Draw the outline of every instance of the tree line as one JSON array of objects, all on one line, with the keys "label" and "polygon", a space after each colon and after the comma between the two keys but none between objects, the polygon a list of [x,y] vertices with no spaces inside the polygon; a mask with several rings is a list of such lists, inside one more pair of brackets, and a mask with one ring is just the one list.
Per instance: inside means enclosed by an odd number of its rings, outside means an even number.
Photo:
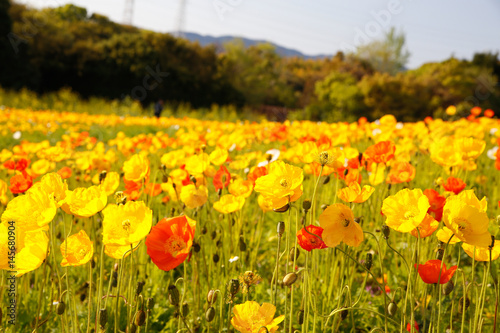
[{"label": "tree line", "polygon": [[385,39],[360,47],[357,53],[347,54],[340,52],[330,58],[310,60],[293,57],[281,57],[271,45],[263,44],[245,48],[242,42],[237,41],[226,44],[222,53],[214,46],[204,47],[166,33],[159,33],[115,23],[104,16],[96,14],[89,15],[86,9],[73,5],[38,10],[6,0],[0,0],[0,87],[13,90],[27,88],[39,94],[56,91],[68,87],[83,98],[102,97],[112,100],[123,99],[129,96],[146,106],[160,99],[173,103],[187,103],[195,108],[208,107],[214,104],[258,109],[270,106],[301,110],[307,118],[315,120],[341,120],[364,116],[373,119],[390,112],[405,121],[440,115],[449,104],[457,105],[459,110],[466,110],[473,106],[500,110],[500,91],[497,81],[500,76],[500,62],[497,53],[476,53],[471,61],[452,58],[442,62],[425,64],[414,70],[405,70],[404,64],[408,57],[404,49],[404,35],[389,30]]}]

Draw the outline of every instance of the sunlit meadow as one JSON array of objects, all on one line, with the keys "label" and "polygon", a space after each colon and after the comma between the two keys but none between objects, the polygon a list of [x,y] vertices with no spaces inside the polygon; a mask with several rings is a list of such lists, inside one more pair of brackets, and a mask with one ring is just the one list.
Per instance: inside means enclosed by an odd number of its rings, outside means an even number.
[{"label": "sunlit meadow", "polygon": [[0,113],[0,204],[1,332],[366,332],[496,332],[500,324],[498,316],[500,240],[494,240],[498,234],[500,189],[500,124],[492,111],[475,108],[464,119],[450,106],[442,120],[429,118],[415,123],[402,123],[389,114],[372,123],[363,118],[353,123],[213,121],[90,114],[4,108]]}]

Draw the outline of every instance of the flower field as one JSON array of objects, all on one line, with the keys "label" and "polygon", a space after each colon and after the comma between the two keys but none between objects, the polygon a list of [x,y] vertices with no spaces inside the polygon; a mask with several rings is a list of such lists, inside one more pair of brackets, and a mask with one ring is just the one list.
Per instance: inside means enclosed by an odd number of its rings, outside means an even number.
[{"label": "flower field", "polygon": [[458,118],[450,108],[445,119],[427,119],[414,123],[401,123],[389,114],[372,123],[363,118],[354,123],[211,121],[169,118],[127,117],[4,108],[0,114],[0,266],[2,273],[0,332],[437,332],[500,332],[498,275],[500,204],[500,122],[491,110],[472,109],[468,118]]}]

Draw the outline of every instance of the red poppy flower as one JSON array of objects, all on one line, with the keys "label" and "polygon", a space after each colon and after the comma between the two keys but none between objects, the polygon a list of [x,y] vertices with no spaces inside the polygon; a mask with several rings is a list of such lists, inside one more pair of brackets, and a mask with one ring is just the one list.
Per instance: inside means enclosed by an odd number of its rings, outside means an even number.
[{"label": "red poppy flower", "polygon": [[26,192],[32,185],[33,183],[32,177],[30,176],[25,172],[21,173],[14,176],[10,179],[10,188],[9,186],[10,191],[14,194],[18,194]]},{"label": "red poppy flower", "polygon": [[147,252],[154,264],[159,268],[165,271],[173,269],[185,261],[190,251],[194,238],[196,222],[183,215],[178,217],[170,218],[165,218],[160,221],[152,228],[150,233],[146,238],[145,244],[147,248]]},{"label": "red poppy flower", "polygon": [[492,118],[494,115],[494,111],[490,109],[488,109],[484,111],[484,116],[488,118]]},{"label": "red poppy flower", "polygon": [[396,147],[394,143],[390,141],[381,141],[367,148],[363,155],[363,159],[367,162],[382,163],[386,163],[390,160],[394,158]]},{"label": "red poppy flower", "polygon": [[262,176],[264,176],[268,174],[268,171],[266,167],[265,166],[263,167],[257,167],[252,170],[248,175],[247,180],[252,181],[254,186],[255,186],[255,181]]},{"label": "red poppy flower", "polygon": [[145,189],[145,193],[148,195],[152,196],[156,196],[162,193],[161,184],[149,183],[147,183]]},{"label": "red poppy flower", "polygon": [[482,111],[481,107],[476,107],[478,106],[474,107],[470,110],[471,114],[471,115],[475,116],[479,116],[480,115]]},{"label": "red poppy flower", "polygon": [[433,189],[427,189],[422,193],[428,198],[430,205],[430,206],[427,213],[434,217],[435,220],[440,221],[441,221],[443,213],[443,209],[446,199],[446,198]]},{"label": "red poppy flower", "polygon": [[[303,228],[297,232],[298,243],[304,250],[309,251],[313,249],[322,249],[327,247],[325,243],[319,238],[313,235],[321,237],[324,229],[318,226],[310,225],[305,228]],[[308,231],[314,235],[309,234]],[[307,227],[307,231],[305,230]]]},{"label": "red poppy flower", "polygon": [[[409,332],[411,332],[411,325],[412,324],[408,323],[407,324],[406,330]],[[419,332],[419,327],[416,321],[414,323],[414,327],[417,332]]]},{"label": "red poppy flower", "polygon": [[66,179],[71,177],[72,176],[72,172],[71,168],[67,167],[63,167],[57,172],[61,177],[62,179]]},{"label": "red poppy flower", "polygon": [[[425,283],[430,284],[438,284],[438,279],[440,284],[444,284],[448,282],[453,276],[457,268],[456,265],[451,267],[447,271],[446,265],[443,263],[440,280],[439,280],[439,275],[441,267],[441,260],[429,260],[424,264],[418,265],[418,272],[421,278]],[[415,268],[417,268],[417,264],[414,264]]]},{"label": "red poppy flower", "polygon": [[30,161],[24,158],[22,158],[16,161],[12,160],[7,161],[3,164],[5,168],[12,170],[24,171],[29,166],[30,162]]},{"label": "red poppy flower", "polygon": [[213,184],[216,190],[217,191],[226,187],[230,184],[231,176],[228,170],[225,166],[221,165],[219,169],[215,175],[214,176],[213,180]]},{"label": "red poppy flower", "polygon": [[466,183],[462,180],[459,178],[449,177],[446,182],[443,185],[446,191],[450,191],[456,194],[458,194],[466,187]]}]

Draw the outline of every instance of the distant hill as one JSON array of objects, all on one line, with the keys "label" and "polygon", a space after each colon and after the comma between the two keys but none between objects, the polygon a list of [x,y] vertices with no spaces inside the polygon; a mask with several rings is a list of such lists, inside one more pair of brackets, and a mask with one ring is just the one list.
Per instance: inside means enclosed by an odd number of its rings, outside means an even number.
[{"label": "distant hill", "polygon": [[[306,59],[318,59],[332,57],[332,55],[322,55],[324,54],[314,56],[306,55],[299,51],[281,46],[264,40],[255,40],[241,37],[229,36],[222,36],[218,37],[201,35],[196,33],[183,32],[180,37],[186,39],[190,41],[196,41],[202,46],[213,44],[217,46],[222,50],[223,48],[223,44],[229,42],[233,40],[238,39],[242,40],[246,48],[247,47],[264,43],[268,43],[272,45],[276,48],[276,52],[280,55],[286,57],[298,57]],[[178,35],[177,32],[173,34]]]}]

